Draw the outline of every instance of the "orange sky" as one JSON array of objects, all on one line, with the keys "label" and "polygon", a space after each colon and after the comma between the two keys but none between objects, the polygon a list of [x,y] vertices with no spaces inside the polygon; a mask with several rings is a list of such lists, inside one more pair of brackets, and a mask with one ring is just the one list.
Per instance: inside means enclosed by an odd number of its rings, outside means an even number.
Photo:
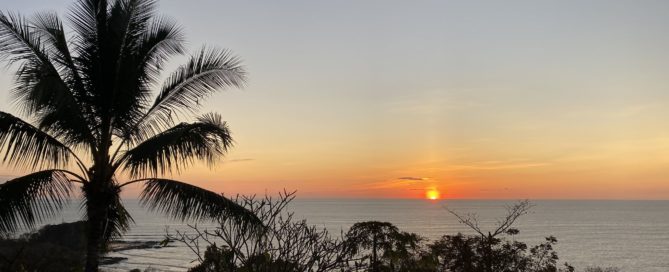
[{"label": "orange sky", "polygon": [[[503,1],[490,1],[483,5],[477,1],[365,2],[350,1],[270,3],[204,1],[193,6],[184,1],[160,1],[160,10],[181,22],[193,48],[203,43],[229,48],[242,57],[249,71],[249,86],[242,91],[229,91],[215,95],[206,102],[203,112],[217,111],[228,121],[237,144],[225,160],[212,169],[199,165],[175,177],[226,194],[275,192],[283,189],[298,190],[298,197],[423,198],[427,189],[439,189],[442,198],[669,199],[669,69],[668,2],[596,1],[527,1],[510,7]],[[70,0],[38,0],[9,2],[2,8],[29,14],[37,10],[53,9],[63,13]],[[0,109],[17,113],[10,103],[11,69],[0,73]],[[0,167],[0,178],[6,179],[19,174],[15,171]],[[126,196],[137,196],[132,189]]]}]

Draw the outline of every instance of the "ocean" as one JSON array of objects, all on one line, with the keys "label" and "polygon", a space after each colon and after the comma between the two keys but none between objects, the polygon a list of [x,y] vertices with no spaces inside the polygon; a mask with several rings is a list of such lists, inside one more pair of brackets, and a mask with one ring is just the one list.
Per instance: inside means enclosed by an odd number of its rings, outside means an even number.
[{"label": "ocean", "polygon": [[[626,272],[669,272],[669,201],[535,200],[529,214],[520,218],[515,225],[521,232],[515,239],[533,245],[543,242],[545,236],[554,235],[558,240],[557,250],[561,262],[567,262],[581,270],[588,266],[617,267]],[[414,232],[432,240],[446,234],[473,233],[447,212],[446,208],[464,213],[476,213],[484,230],[492,228],[497,219],[505,215],[505,205],[512,205],[514,201],[486,200],[443,200],[439,201],[392,199],[375,200],[337,199],[298,199],[290,203],[289,210],[295,213],[295,217],[305,219],[311,224],[326,228],[334,234],[346,229],[356,222],[374,220],[391,222],[404,231]],[[128,259],[118,264],[104,266],[111,271],[127,271],[134,268],[153,268],[160,271],[183,271],[192,266],[195,255],[185,246],[176,243],[169,247],[154,249],[141,249],[110,253],[110,257],[123,257]],[[159,241],[164,239],[166,231],[183,230],[188,229],[183,222],[171,220],[160,214],[150,213],[140,206],[137,200],[127,199],[123,201],[137,223],[122,239],[130,241]],[[51,223],[76,221],[81,217],[78,204],[72,204],[58,217],[53,219]],[[206,222],[198,222],[199,228],[214,228],[213,224]]]}]

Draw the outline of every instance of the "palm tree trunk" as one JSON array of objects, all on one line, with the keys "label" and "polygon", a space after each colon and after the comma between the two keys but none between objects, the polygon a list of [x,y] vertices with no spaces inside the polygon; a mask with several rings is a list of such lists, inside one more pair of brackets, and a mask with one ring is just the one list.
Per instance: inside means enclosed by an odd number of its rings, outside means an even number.
[{"label": "palm tree trunk", "polygon": [[100,209],[99,205],[96,205],[95,201],[88,201],[87,206],[87,213],[88,217],[87,226],[87,249],[85,272],[96,272],[98,271],[100,255],[102,251],[103,222],[104,222],[103,209]]},{"label": "palm tree trunk", "polygon": [[107,216],[106,212],[110,203],[111,192],[108,187],[110,181],[106,182],[104,178],[97,178],[84,185],[84,192],[86,201],[87,221],[87,251],[85,272],[97,272],[101,255],[105,249],[105,224],[107,221]]}]

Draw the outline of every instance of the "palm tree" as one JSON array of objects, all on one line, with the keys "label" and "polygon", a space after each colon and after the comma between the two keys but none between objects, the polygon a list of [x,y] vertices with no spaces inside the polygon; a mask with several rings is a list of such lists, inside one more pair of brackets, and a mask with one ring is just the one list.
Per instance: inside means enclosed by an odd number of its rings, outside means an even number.
[{"label": "palm tree", "polygon": [[190,122],[181,122],[196,113],[200,101],[220,89],[240,87],[245,83],[245,73],[239,59],[226,50],[203,48],[189,57],[188,61],[169,75],[156,95],[152,95],[152,89],[156,88],[166,60],[175,55],[184,54],[184,39],[181,28],[170,18],[155,16],[156,0],[79,0],[70,10],[68,18],[71,30],[65,31],[61,20],[55,13],[39,13],[29,18],[15,14],[0,13],[0,58],[17,67],[13,97],[25,120],[5,112],[0,112],[0,146],[4,154],[3,163],[32,173],[0,184],[0,232],[11,232],[23,227],[33,227],[36,223],[57,213],[74,194],[74,185],[81,187],[82,206],[87,220],[87,244],[86,271],[97,271],[99,257],[108,242],[122,235],[133,221],[121,202],[119,194],[129,184],[144,183],[140,204],[182,220],[193,220],[227,216],[256,227],[261,225],[255,215],[221,195],[198,187],[164,177],[180,171],[198,161],[214,164],[233,145],[229,130],[218,114],[205,114]]}]

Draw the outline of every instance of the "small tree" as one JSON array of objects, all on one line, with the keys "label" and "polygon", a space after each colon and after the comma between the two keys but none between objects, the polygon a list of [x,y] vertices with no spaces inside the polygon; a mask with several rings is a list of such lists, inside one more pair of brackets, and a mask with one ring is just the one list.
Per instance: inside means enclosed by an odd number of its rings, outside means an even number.
[{"label": "small tree", "polygon": [[414,272],[425,271],[434,271],[435,264],[428,258],[429,254],[424,249],[423,243],[426,239],[417,234],[402,231],[392,236],[391,239],[390,247],[384,249],[381,261],[384,266],[384,270],[391,271],[410,271]]},{"label": "small tree", "polygon": [[[423,243],[426,239],[416,234],[400,231],[397,227],[387,222],[370,221],[366,222],[360,222],[353,225],[346,234],[346,246],[348,251],[354,256],[353,260],[362,262],[355,262],[351,269],[355,270],[376,271],[434,271],[434,266],[429,258],[429,254],[425,251]],[[363,263],[368,260],[367,264]]]},{"label": "small tree", "polygon": [[476,252],[474,251],[475,237],[463,236],[465,235],[459,233],[459,234],[452,236],[446,235],[429,246],[432,255],[437,265],[438,271],[464,272],[475,271],[477,266],[475,263],[476,257]]},{"label": "small tree", "polygon": [[346,234],[347,247],[352,254],[357,254],[364,250],[371,250],[370,255],[366,257],[370,259],[369,266],[373,272],[379,272],[379,266],[378,253],[380,249],[387,249],[392,247],[393,238],[399,234],[399,231],[397,227],[388,222],[371,221],[355,223]]},{"label": "small tree", "polygon": [[462,215],[451,210],[447,210],[458,218],[460,222],[475,231],[478,235],[468,236],[461,234],[453,236],[446,235],[430,246],[431,252],[441,271],[462,272],[545,272],[574,271],[574,268],[567,264],[562,269],[557,266],[558,256],[553,247],[557,243],[557,239],[552,236],[547,237],[545,242],[529,249],[525,243],[504,239],[509,236],[517,235],[520,231],[512,227],[519,217],[526,214],[532,206],[530,202],[526,200],[507,207],[507,215],[497,221],[497,225],[493,231],[484,231],[479,225],[478,217],[474,214]]}]

